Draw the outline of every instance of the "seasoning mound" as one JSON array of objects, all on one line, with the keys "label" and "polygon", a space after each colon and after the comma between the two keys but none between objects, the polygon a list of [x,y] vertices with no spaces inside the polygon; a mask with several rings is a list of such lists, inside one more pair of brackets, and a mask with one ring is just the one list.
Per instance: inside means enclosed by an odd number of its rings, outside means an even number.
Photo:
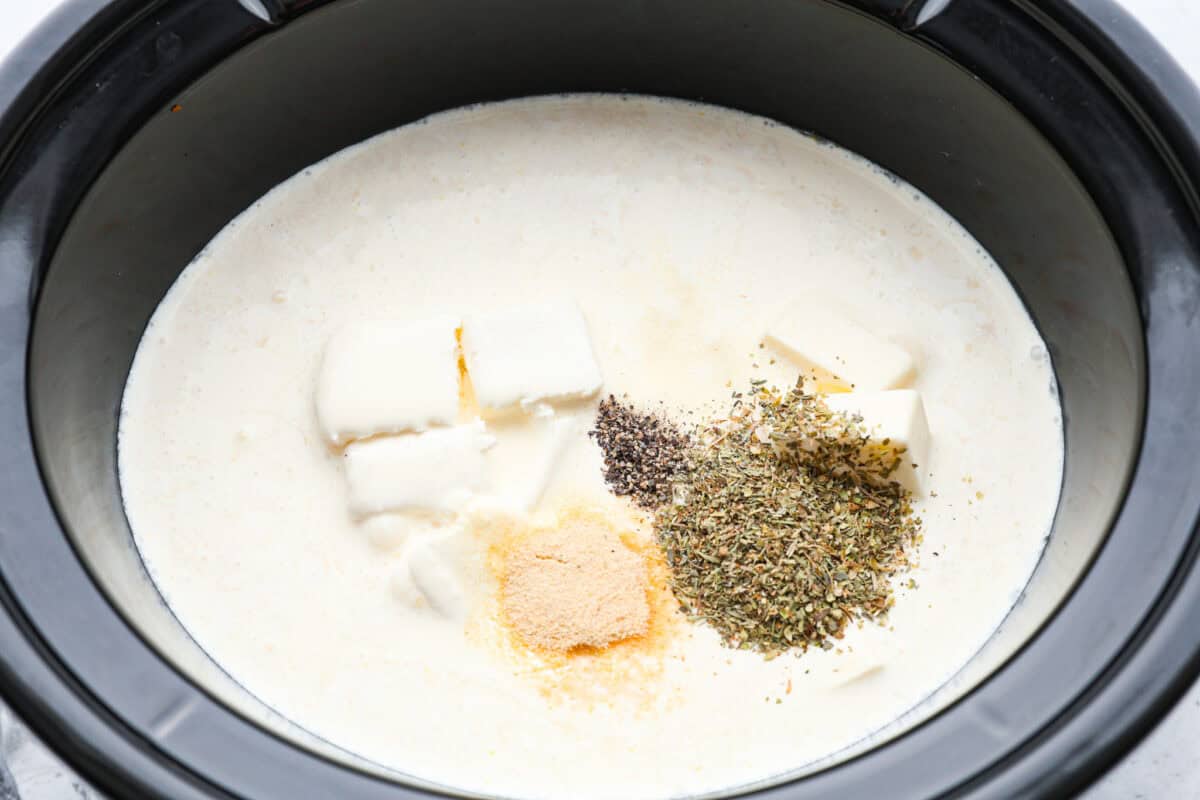
[{"label": "seasoning mound", "polygon": [[597,443],[603,454],[605,480],[614,494],[629,497],[640,507],[651,511],[670,499],[672,484],[683,475],[687,467],[685,452],[691,443],[689,437],[662,416],[640,411],[611,395],[600,403],[594,429],[589,434]]},{"label": "seasoning mound", "polygon": [[831,412],[819,395],[769,390],[758,381],[748,394],[735,393],[730,414],[697,430],[696,444],[687,451],[686,477],[675,484],[672,501],[658,508],[654,531],[672,573],[672,587],[684,610],[711,625],[729,646],[757,651],[771,657],[793,648],[831,647],[853,618],[881,619],[894,602],[890,577],[909,567],[908,551],[919,539],[920,520],[913,516],[909,493],[890,477],[904,455],[902,449],[872,441],[861,419]]},{"label": "seasoning mound", "polygon": [[650,610],[647,596],[648,578],[645,558],[626,545],[616,529],[600,515],[579,512],[563,517],[554,527],[529,531],[515,544],[507,556],[502,581],[503,611],[511,626],[529,646],[552,651],[567,651],[582,647],[602,647],[648,632]]}]

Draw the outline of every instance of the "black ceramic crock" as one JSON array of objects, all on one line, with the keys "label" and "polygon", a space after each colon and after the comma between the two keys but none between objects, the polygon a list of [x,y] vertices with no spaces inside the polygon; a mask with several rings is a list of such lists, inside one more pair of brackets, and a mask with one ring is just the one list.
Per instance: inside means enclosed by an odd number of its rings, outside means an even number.
[{"label": "black ceramic crock", "polygon": [[113,797],[402,798],[428,793],[337,753],[244,699],[181,631],[143,574],[121,510],[114,463],[120,393],[139,336],[156,303],[188,260],[230,219],[281,179],[345,146],[432,112],[473,102],[567,91],[633,92],[696,99],[764,115],[847,146],[906,179],[952,213],[994,254],[1022,296],[1051,349],[1064,405],[1067,457],[1063,496],[1046,553],[1017,607],[985,652],[963,672],[955,702],[912,720],[885,741],[756,791],[764,798],[1058,797],[1084,787],[1137,741],[1189,685],[1200,666],[1200,583],[1195,532],[1200,501],[1200,97],[1156,44],[1109,0],[254,0],[68,0],[0,70],[0,694],[77,770]]}]

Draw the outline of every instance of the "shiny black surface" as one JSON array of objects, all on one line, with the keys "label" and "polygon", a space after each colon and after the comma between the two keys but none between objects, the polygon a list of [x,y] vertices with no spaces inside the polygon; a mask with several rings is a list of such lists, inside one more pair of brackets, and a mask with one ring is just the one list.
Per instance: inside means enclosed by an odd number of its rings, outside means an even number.
[{"label": "shiny black surface", "polygon": [[[1136,740],[1196,675],[1200,638],[1187,613],[1200,599],[1194,535],[1200,498],[1197,325],[1200,286],[1195,197],[1199,108],[1194,91],[1136,26],[1107,3],[953,1],[937,15],[930,4],[862,0],[863,14],[824,2],[768,3],[521,2],[416,4],[362,0],[331,5],[271,0],[262,19],[233,2],[84,2],[69,3],[0,74],[0,489],[0,691],[81,773],[121,796],[398,797],[410,792],[300,750],[233,714],[173,669],[136,631],[138,608],[111,609],[136,562],[119,558],[120,543],[91,532],[121,529],[110,445],[124,372],[145,320],[179,269],[227,220],[276,182],[340,147],[436,110],[487,99],[568,90],[633,91],[701,99],[771,116],[858,151],[912,182],[957,216],[1007,269],[1053,349],[1067,414],[1069,459],[1064,508],[1044,568],[1065,560],[1091,569],[1037,638],[966,699],[905,736],[846,763],[764,793],[782,797],[1060,796],[1086,783]],[[1119,454],[1122,425],[1137,433],[1145,387],[1145,426],[1130,495],[1102,549],[1086,489],[1098,481],[1101,504],[1118,496],[1126,478]],[[1138,291],[1133,298],[1114,241]]]}]

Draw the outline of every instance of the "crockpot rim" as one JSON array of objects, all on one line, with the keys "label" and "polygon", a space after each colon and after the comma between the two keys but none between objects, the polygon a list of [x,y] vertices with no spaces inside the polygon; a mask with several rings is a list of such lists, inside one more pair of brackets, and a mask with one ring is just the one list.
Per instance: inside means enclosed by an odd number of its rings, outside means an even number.
[{"label": "crockpot rim", "polygon": [[[175,782],[168,796],[212,796],[221,790],[202,782],[145,740],[139,748],[134,735],[58,662],[22,614],[18,601],[0,584],[0,602],[9,614],[0,623],[0,690],[31,723],[32,727],[90,780],[118,791],[136,789],[143,781],[134,775],[128,784],[108,773],[118,763],[113,750],[129,746],[149,773],[162,770],[161,780]],[[1086,45],[1106,74],[1110,89],[1135,96],[1159,140],[1155,144],[1196,216],[1196,179],[1200,173],[1200,114],[1200,103],[1191,82],[1134,20],[1110,0],[1045,2],[1035,7],[1027,0],[1013,2]],[[133,21],[164,3],[132,0],[68,0],[19,47],[0,70],[0,159],[7,162],[28,122],[34,119],[47,91],[69,81],[83,53],[91,53]],[[1129,694],[1119,710],[1121,735],[1091,736],[1090,758],[1046,784],[1047,790],[1082,787],[1102,771],[1112,757],[1131,748],[1185,689],[1200,669],[1200,641],[1179,654],[1178,668]],[[1157,606],[1156,625],[1147,624],[1139,637],[1143,642],[1164,634],[1161,625],[1170,615],[1166,600],[1186,593],[1200,596],[1200,577],[1192,568],[1197,555],[1196,537]],[[88,741],[83,730],[71,732],[69,722],[81,721],[88,714],[93,724],[107,716],[101,727],[120,732],[107,743]],[[865,1],[846,5],[860,6],[899,28],[921,35],[921,26],[910,13],[901,16],[879,13],[879,4]],[[1069,719],[1043,735],[1048,741],[1070,729]],[[262,33],[282,21],[282,15],[262,20]],[[1096,684],[1116,682],[1112,667]],[[290,7],[272,1],[266,7],[278,13]],[[59,718],[68,707],[75,716]],[[986,789],[986,781],[981,779],[975,788]]]}]

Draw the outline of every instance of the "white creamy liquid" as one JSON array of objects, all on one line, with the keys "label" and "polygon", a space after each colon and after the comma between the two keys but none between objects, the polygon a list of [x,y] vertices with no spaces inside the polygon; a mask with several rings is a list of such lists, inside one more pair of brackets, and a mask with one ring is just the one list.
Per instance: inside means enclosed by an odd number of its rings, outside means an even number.
[{"label": "white creamy liquid", "polygon": [[[470,791],[518,797],[664,797],[718,790],[782,774],[855,743],[919,703],[968,661],[1002,620],[1033,571],[1056,507],[1062,468],[1061,418],[1047,352],[1017,296],[995,264],[955,222],[916,191],[848,153],[762,119],[712,107],[641,98],[579,96],[523,100],[445,113],[353,146],[283,183],[230,224],[190,265],[160,305],[139,348],[124,399],[119,442],[120,474],[127,512],[148,569],[177,618],[214,659],[252,693],[300,725],[356,754],[419,778]],[[701,411],[724,408],[730,389],[758,376],[790,386],[797,368],[759,348],[766,322],[795,300],[832,301],[914,356],[933,441],[919,567],[902,577],[888,625],[851,628],[837,649],[769,660],[721,647],[712,630],[681,621],[668,648],[574,676],[543,669],[455,623],[406,607],[392,586],[397,555],[374,545],[348,514],[341,462],[318,432],[312,394],[323,346],[334,331],[355,319],[423,319],[445,312],[465,314],[549,297],[573,298],[585,314],[608,391],[648,407]],[[542,505],[578,501],[620,510],[602,482],[599,451],[586,436],[594,404],[581,406],[569,447]],[[496,480],[511,479],[533,455],[532,433],[498,430]],[[494,587],[482,572],[469,582],[472,603],[485,603]]]}]

